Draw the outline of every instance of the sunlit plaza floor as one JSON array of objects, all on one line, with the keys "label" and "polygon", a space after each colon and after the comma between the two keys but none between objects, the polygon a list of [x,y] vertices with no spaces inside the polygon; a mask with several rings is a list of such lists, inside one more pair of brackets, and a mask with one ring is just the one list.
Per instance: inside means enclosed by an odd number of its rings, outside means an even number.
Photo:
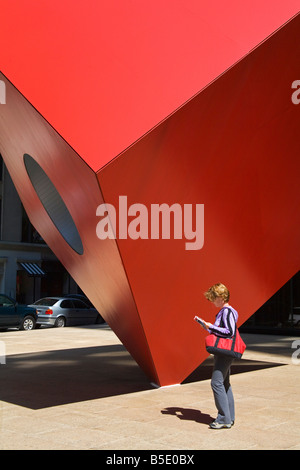
[{"label": "sunlit plaza floor", "polygon": [[12,450],[46,449],[87,450],[186,450],[209,449],[300,449],[300,352],[300,338],[294,337],[242,334],[248,346],[243,358],[233,364],[231,381],[235,398],[236,414],[236,423],[230,430],[210,430],[208,424],[217,416],[210,385],[212,362],[211,356],[181,385],[163,388],[154,388],[111,330],[106,324],[82,327],[64,328],[43,328],[31,331],[8,331],[0,333],[0,339],[6,350],[6,364],[0,364],[1,383],[0,390],[0,403],[1,449]]}]

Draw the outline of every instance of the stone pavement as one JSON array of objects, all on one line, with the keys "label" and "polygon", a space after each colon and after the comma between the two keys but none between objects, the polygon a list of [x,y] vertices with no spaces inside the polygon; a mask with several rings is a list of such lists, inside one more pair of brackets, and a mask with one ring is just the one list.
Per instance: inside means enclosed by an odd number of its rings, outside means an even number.
[{"label": "stone pavement", "polygon": [[240,449],[244,450],[283,449],[300,450],[300,363],[300,337],[291,337],[242,334],[248,346],[242,361],[236,361],[233,367],[231,381],[236,403],[236,423],[230,430],[210,430],[207,425],[216,415],[210,383],[212,361],[210,356],[182,385],[157,389],[152,387],[142,372],[107,325],[94,325],[85,327],[61,328],[44,328],[28,332],[12,330],[0,333],[1,345],[6,347],[6,364],[0,364],[0,427],[1,431],[0,450],[60,450],[94,449],[101,450],[169,450]]}]

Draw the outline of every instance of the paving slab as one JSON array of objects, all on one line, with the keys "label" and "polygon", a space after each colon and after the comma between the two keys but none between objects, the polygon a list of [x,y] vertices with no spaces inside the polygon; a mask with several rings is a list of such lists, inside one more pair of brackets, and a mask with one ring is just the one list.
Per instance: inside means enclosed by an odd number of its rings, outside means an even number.
[{"label": "paving slab", "polygon": [[242,335],[248,347],[241,361],[235,361],[232,370],[231,381],[235,398],[236,412],[236,423],[230,430],[210,430],[207,424],[217,416],[210,384],[212,361],[211,356],[180,385],[155,389],[107,325],[92,325],[84,327],[62,328],[43,328],[29,332],[9,330],[0,334],[0,338],[6,349],[6,364],[0,364],[1,385],[0,390],[0,449],[7,450],[178,450],[300,450],[300,368],[299,359],[300,337],[250,334]]}]

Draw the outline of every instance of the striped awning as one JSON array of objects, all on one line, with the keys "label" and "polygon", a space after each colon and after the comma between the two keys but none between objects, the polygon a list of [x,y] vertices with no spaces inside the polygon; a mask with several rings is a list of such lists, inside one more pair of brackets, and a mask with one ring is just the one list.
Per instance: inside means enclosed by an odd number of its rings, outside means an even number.
[{"label": "striped awning", "polygon": [[20,262],[19,261],[20,266],[26,271],[29,276],[43,276],[47,274],[35,263],[21,262]]}]

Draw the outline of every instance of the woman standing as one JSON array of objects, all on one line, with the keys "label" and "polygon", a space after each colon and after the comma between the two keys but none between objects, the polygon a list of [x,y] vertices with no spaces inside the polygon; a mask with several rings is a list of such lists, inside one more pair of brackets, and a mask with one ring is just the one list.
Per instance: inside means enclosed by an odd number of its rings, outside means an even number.
[{"label": "woman standing", "polygon": [[[214,356],[214,365],[211,382],[215,402],[218,413],[217,418],[210,424],[210,428],[214,429],[231,428],[235,420],[235,414],[234,399],[230,382],[230,368],[233,358],[220,354]],[[201,326],[211,333],[224,338],[231,338],[235,334],[238,315],[237,311],[233,307],[228,304],[229,300],[230,294],[225,285],[218,283],[211,287],[204,294],[206,298],[216,306],[219,310],[216,316],[215,323],[211,324],[195,316],[195,320],[200,322]]]}]

